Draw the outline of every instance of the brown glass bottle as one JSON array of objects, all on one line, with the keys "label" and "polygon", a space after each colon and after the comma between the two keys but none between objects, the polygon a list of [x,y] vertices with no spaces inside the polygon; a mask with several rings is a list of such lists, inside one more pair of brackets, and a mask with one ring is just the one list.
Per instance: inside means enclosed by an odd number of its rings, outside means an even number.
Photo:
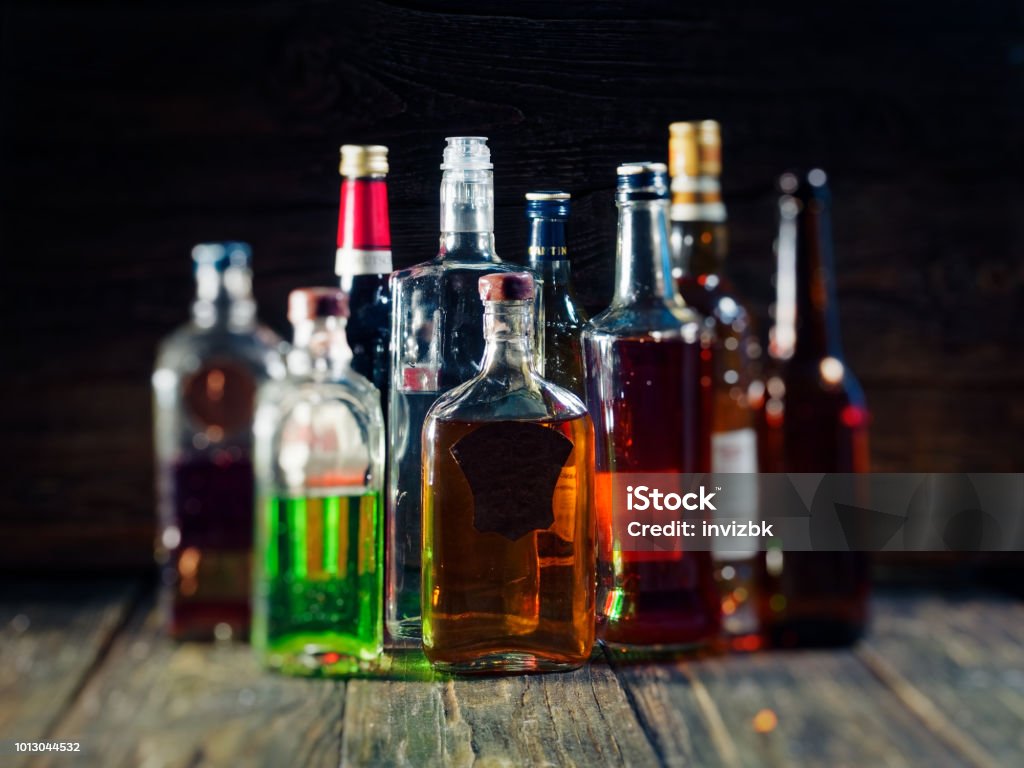
[{"label": "brown glass bottle", "polygon": [[[758,472],[756,414],[748,394],[759,380],[761,348],[751,324],[751,317],[728,279],[725,268],[728,251],[727,211],[721,196],[721,139],[719,123],[709,120],[677,123],[670,124],[670,170],[672,174],[671,243],[674,279],[686,304],[698,311],[713,329],[713,354],[710,374],[712,394],[711,419],[711,471],[717,473],[754,473]],[[745,540],[716,541],[713,556],[722,609],[722,629],[729,645],[738,650],[756,650],[761,644],[757,615],[755,575],[758,549]],[[751,489],[743,512],[750,521],[759,520],[758,501],[752,485],[743,484]]]},{"label": "brown glass bottle", "polygon": [[505,273],[479,278],[487,346],[479,375],[438,400],[427,415],[423,432],[423,506],[422,607],[424,652],[431,663],[442,670],[456,673],[558,671],[580,667],[590,656],[595,634],[594,432],[584,405],[575,395],[541,378],[534,370],[532,353],[534,285],[529,273]]},{"label": "brown glass bottle", "polygon": [[[834,288],[829,194],[825,173],[817,169],[800,176],[789,172],[780,177],[777,294],[769,345],[770,365],[761,417],[761,464],[763,471],[852,473],[868,471],[867,410],[861,387],[843,361]],[[866,552],[788,552],[771,549],[761,561],[759,614],[767,639],[774,646],[842,645],[856,641],[866,626],[869,571]]]}]

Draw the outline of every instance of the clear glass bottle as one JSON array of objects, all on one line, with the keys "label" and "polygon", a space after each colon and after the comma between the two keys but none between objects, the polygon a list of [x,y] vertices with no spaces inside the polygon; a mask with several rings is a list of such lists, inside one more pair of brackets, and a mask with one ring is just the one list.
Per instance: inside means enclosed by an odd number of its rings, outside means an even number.
[{"label": "clear glass bottle", "polygon": [[390,381],[389,370],[389,341],[391,329],[389,280],[392,269],[392,260],[386,176],[388,172],[387,147],[378,145],[342,145],[340,171],[342,178],[340,200],[335,271],[348,298],[349,308],[347,335],[352,354],[351,368],[374,384],[380,393],[383,408],[386,415]]},{"label": "clear glass bottle", "polygon": [[716,639],[720,625],[720,608],[710,552],[625,552],[613,537],[612,475],[616,473],[702,473],[710,470],[709,420],[703,411],[709,407],[704,358],[709,357],[701,318],[683,303],[672,280],[667,218],[668,184],[664,163],[634,163],[618,167],[619,226],[615,292],[611,306],[588,322],[583,335],[588,405],[595,424],[599,546],[598,563],[599,634],[610,648],[642,647],[654,651],[675,651],[702,645]]},{"label": "clear glass bottle", "polygon": [[367,667],[380,655],[383,643],[383,484],[384,428],[378,391],[351,367],[352,353],[345,338],[349,296],[336,288],[302,288],[289,295],[289,316],[294,328],[294,347],[288,358],[289,375],[285,383],[272,382],[261,390],[255,423],[257,492],[256,521],[256,582],[254,606],[253,644],[266,666],[293,674],[316,675],[348,674]]},{"label": "clear glass bottle", "polygon": [[[752,396],[758,392],[761,348],[749,314],[733,287],[725,270],[728,252],[727,212],[721,194],[721,132],[717,121],[676,122],[670,125],[670,171],[672,175],[671,235],[673,274],[683,300],[710,323],[714,332],[711,429],[711,471],[717,473],[758,473],[757,418]],[[729,540],[715,539],[713,554],[722,603],[723,629],[729,644],[736,650],[755,650],[762,644],[757,616],[755,569],[759,549],[747,539],[736,538]],[[760,520],[756,487],[752,482],[736,485],[747,497],[742,511],[747,521]]]},{"label": "clear glass bottle", "polygon": [[392,274],[392,384],[389,414],[387,561],[387,631],[395,645],[418,645],[421,634],[420,601],[421,545],[421,431],[428,410],[442,393],[478,375],[484,351],[483,308],[476,289],[479,277],[488,273],[516,271],[519,267],[501,262],[494,249],[493,174],[490,153],[484,137],[451,137],[445,150],[441,188],[441,229],[439,254],[432,260]]},{"label": "clear glass bottle", "polygon": [[[767,472],[829,473],[859,473],[869,471],[868,426],[869,417],[863,390],[844,360],[840,338],[838,308],[835,293],[830,214],[831,200],[825,172],[816,168],[804,174],[786,173],[779,178],[779,223],[774,324],[771,330],[765,400],[762,412],[761,466]],[[789,552],[772,548],[761,559],[760,619],[768,642],[774,646],[832,646],[853,643],[863,634],[868,619],[869,561],[865,552]]]},{"label": "clear glass bottle", "polygon": [[161,604],[170,634],[177,638],[206,639],[244,635],[249,630],[253,507],[252,424],[257,389],[265,380],[285,374],[279,351],[280,339],[258,323],[251,288],[251,248],[242,242],[198,244],[192,251],[197,289],[190,322],[167,337],[160,346],[153,376],[158,522],[156,556],[162,570]]},{"label": "clear glass bottle", "polygon": [[[534,280],[529,273],[493,274],[479,278],[480,294],[486,308],[483,321],[487,343],[479,375],[440,398],[430,410],[423,431],[423,645],[427,658],[439,669],[456,673],[558,671],[579,667],[588,660],[594,643],[595,539],[593,468],[593,426],[583,403],[574,394],[539,377],[532,358]],[[557,552],[544,544],[545,537],[562,543]]]},{"label": "clear glass bottle", "polygon": [[582,329],[588,318],[576,301],[571,282],[571,263],[569,259],[566,231],[566,225],[570,211],[570,194],[563,191],[537,191],[526,194],[526,215],[531,224],[528,251],[530,265],[543,279],[542,302],[544,310],[544,375],[549,381],[567,389],[581,398],[585,396],[581,339]]}]

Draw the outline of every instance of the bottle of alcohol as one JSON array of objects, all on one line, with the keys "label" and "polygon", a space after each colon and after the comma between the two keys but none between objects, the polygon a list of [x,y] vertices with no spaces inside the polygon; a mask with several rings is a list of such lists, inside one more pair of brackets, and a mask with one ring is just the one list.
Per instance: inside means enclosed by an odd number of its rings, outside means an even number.
[{"label": "bottle of alcohol", "polygon": [[528,249],[530,265],[543,279],[542,301],[544,312],[544,375],[546,379],[572,392],[581,398],[585,396],[581,339],[582,329],[588,318],[578,305],[571,284],[571,265],[568,254],[566,224],[570,210],[570,194],[562,191],[537,191],[526,194],[526,215],[530,222],[530,237]]},{"label": "bottle of alcohol", "polygon": [[200,640],[244,635],[249,629],[251,572],[253,488],[251,437],[255,396],[260,383],[285,373],[278,349],[281,340],[257,323],[251,291],[250,247],[242,242],[198,244],[192,251],[197,287],[191,321],[165,339],[159,349],[153,378],[158,519],[156,554],[163,571],[162,603],[171,636]]},{"label": "bottle of alcohol", "polygon": [[[761,464],[765,471],[855,473],[868,471],[867,410],[862,389],[843,360],[834,287],[829,194],[825,172],[815,169],[802,176],[790,172],[780,177],[777,291],[769,348],[770,362],[763,413]],[[867,619],[868,563],[865,552],[787,552],[773,548],[764,555],[761,575],[760,618],[770,644],[783,646],[847,644],[862,635]]]},{"label": "bottle of alcohol", "polygon": [[[676,283],[686,304],[701,313],[714,329],[711,428],[711,471],[715,473],[758,473],[756,419],[749,390],[759,382],[760,345],[751,326],[751,318],[733,289],[724,269],[728,250],[726,211],[721,195],[721,129],[715,120],[670,124],[670,169],[672,176],[671,242]],[[730,645],[739,650],[755,650],[761,643],[757,618],[755,571],[759,549],[747,539],[715,540],[713,555],[722,604],[723,629]],[[743,512],[751,522],[759,519],[756,481],[734,484],[735,489],[746,496]]]},{"label": "bottle of alcohol", "polygon": [[348,340],[352,351],[352,369],[373,383],[379,391],[386,414],[389,379],[390,302],[389,281],[392,265],[386,176],[388,172],[387,147],[374,145],[342,145],[340,171],[342,177],[335,272],[340,278],[342,288],[349,296]]},{"label": "bottle of alcohol", "polygon": [[445,150],[441,188],[441,229],[439,254],[431,261],[394,273],[391,284],[393,313],[391,394],[389,413],[387,569],[387,630],[395,645],[417,644],[421,635],[420,602],[421,545],[421,431],[428,410],[442,393],[473,378],[479,371],[484,350],[482,329],[483,307],[476,290],[479,277],[488,273],[517,271],[517,267],[503,263],[495,253],[493,227],[493,174],[489,148],[484,137],[451,137]]},{"label": "bottle of alcohol", "polygon": [[599,630],[609,647],[637,646],[668,651],[704,645],[716,638],[720,625],[720,606],[709,552],[623,552],[612,536],[611,480],[614,473],[696,473],[710,470],[710,437],[704,415],[702,321],[683,303],[672,280],[668,225],[668,184],[665,164],[635,163],[618,168],[619,227],[615,293],[611,306],[590,321],[583,334],[588,407],[595,423],[599,544],[598,577]]},{"label": "bottle of alcohol", "polygon": [[293,674],[310,675],[348,674],[365,667],[379,656],[383,643],[383,492],[384,424],[378,393],[371,383],[351,368],[352,352],[346,340],[347,294],[333,288],[302,288],[289,295],[289,316],[294,328],[294,347],[289,356],[289,377],[284,383],[273,382],[261,389],[255,422],[257,491],[256,522],[256,586],[254,604],[253,643],[266,666]]},{"label": "bottle of alcohol", "polygon": [[[558,671],[579,667],[588,660],[594,643],[595,543],[593,468],[593,425],[580,398],[538,376],[532,357],[534,281],[529,273],[492,274],[479,278],[480,295],[486,308],[483,320],[486,347],[479,375],[437,401],[428,414],[423,431],[423,647],[429,660],[443,670],[456,673]],[[544,553],[540,543],[544,535],[564,542],[564,552]]]}]

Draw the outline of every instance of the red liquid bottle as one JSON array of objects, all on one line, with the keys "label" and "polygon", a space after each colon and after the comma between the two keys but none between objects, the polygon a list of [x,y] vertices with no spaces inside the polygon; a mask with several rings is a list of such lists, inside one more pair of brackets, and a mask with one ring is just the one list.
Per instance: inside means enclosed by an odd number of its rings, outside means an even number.
[{"label": "red liquid bottle", "polygon": [[666,168],[663,164],[639,163],[618,168],[619,229],[615,295],[610,307],[592,319],[583,332],[588,406],[595,425],[599,544],[598,565],[598,613],[600,638],[612,649],[637,648],[656,652],[682,650],[707,644],[719,634],[720,608],[710,552],[628,552],[614,536],[613,515],[626,513],[611,506],[612,475],[619,473],[702,473],[710,470],[710,442],[707,392],[701,318],[683,303],[672,280],[667,221],[668,190]]},{"label": "red liquid bottle", "polygon": [[[834,288],[829,192],[824,171],[815,169],[802,176],[787,172],[780,179],[777,292],[769,349],[770,359],[761,424],[761,467],[768,472],[851,473],[868,472],[867,411],[862,388],[843,361]],[[862,635],[866,624],[870,573],[866,552],[789,552],[776,549],[767,551],[760,567],[759,617],[768,642],[778,647],[847,645]]]}]

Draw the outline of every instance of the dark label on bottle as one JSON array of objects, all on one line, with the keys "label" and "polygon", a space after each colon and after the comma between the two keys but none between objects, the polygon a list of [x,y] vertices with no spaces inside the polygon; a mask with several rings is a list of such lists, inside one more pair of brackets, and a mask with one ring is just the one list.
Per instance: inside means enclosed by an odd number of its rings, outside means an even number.
[{"label": "dark label on bottle", "polygon": [[493,532],[513,541],[532,531],[548,529],[554,522],[552,499],[562,470],[574,447],[572,441],[555,430],[530,422],[498,422],[484,425],[457,441],[450,450],[472,489],[474,501],[474,526],[480,533]]}]

